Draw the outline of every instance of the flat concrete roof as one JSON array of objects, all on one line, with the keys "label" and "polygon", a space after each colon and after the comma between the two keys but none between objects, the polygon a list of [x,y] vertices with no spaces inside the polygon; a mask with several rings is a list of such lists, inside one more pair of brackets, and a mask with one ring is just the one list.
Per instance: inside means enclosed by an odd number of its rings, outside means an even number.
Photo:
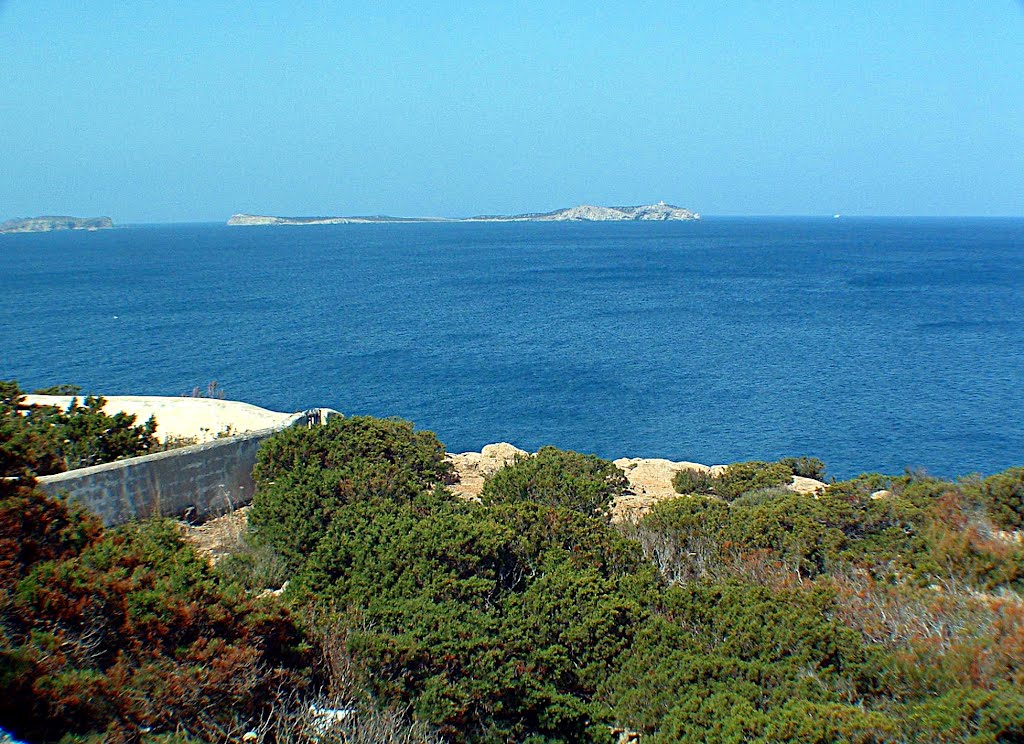
[{"label": "flat concrete roof", "polygon": [[[103,396],[106,401],[103,411],[110,416],[120,411],[135,415],[139,424],[143,423],[151,416],[155,416],[157,424],[157,437],[161,440],[171,437],[196,437],[200,443],[213,439],[230,428],[230,433],[237,434],[261,430],[284,425],[294,417],[294,413],[275,412],[243,402],[208,398],[154,396]],[[66,409],[74,396],[26,395],[23,401],[28,404],[57,406]],[[84,396],[77,396],[80,404],[84,402]]]}]

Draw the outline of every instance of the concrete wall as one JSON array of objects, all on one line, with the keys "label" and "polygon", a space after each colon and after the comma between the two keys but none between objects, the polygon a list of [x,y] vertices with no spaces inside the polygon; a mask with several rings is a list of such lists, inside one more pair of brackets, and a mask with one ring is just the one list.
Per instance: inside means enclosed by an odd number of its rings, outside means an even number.
[{"label": "concrete wall", "polygon": [[315,409],[296,414],[284,425],[173,450],[39,478],[39,487],[53,495],[65,495],[99,515],[107,526],[155,516],[184,516],[190,520],[200,521],[245,504],[252,499],[254,488],[251,474],[259,444],[277,431],[295,425],[308,426],[322,423],[335,412],[328,409]]}]

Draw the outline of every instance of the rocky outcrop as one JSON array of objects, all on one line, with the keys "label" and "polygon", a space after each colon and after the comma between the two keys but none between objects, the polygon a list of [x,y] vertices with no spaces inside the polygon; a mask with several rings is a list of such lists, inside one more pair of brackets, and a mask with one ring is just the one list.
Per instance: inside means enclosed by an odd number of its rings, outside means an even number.
[{"label": "rocky outcrop", "polygon": [[562,221],[585,222],[636,221],[684,221],[700,219],[700,215],[693,211],[661,202],[650,205],[609,207],[584,205],[542,213],[533,213],[513,215],[485,215],[456,219],[421,217],[362,216],[342,217],[285,217],[244,214],[235,214],[226,223],[231,226],[300,225],[358,224],[412,222],[557,222]]},{"label": "rocky outcrop", "polygon": [[451,490],[458,496],[471,500],[479,500],[485,479],[505,465],[513,463],[517,457],[528,457],[529,453],[508,443],[487,444],[480,452],[470,452],[447,455],[448,461],[452,463],[457,480],[451,485]]},{"label": "rocky outcrop", "polygon": [[471,218],[465,221],[487,221],[498,222],[521,221],[577,221],[596,222],[619,221],[683,221],[700,219],[700,215],[687,209],[667,204],[662,201],[656,204],[648,205],[609,207],[589,205],[581,205],[547,213],[506,216],[484,216]]},{"label": "rocky outcrop", "polygon": [[801,476],[793,476],[790,485],[789,483],[788,489],[798,494],[817,496],[828,486],[824,482],[814,479]]},{"label": "rocky outcrop", "polygon": [[612,508],[612,521],[636,520],[651,510],[654,505],[662,501],[681,496],[674,489],[672,482],[677,472],[687,470],[707,473],[712,476],[720,476],[725,469],[726,465],[715,465],[711,466],[687,461],[673,461],[657,458],[621,458],[613,461],[626,475],[629,486],[627,493],[617,499]]},{"label": "rocky outcrop", "polygon": [[[635,520],[647,513],[658,502],[681,496],[674,489],[672,483],[675,474],[682,470],[692,470],[718,476],[726,469],[725,465],[710,466],[688,461],[674,461],[658,458],[619,458],[613,463],[625,473],[629,485],[626,493],[615,501],[612,508],[613,521]],[[500,468],[515,461],[516,457],[527,457],[531,454],[508,443],[486,445],[481,451],[446,455],[454,467],[455,481],[449,488],[458,496],[471,500],[479,500],[485,480]],[[813,496],[819,493],[826,487],[826,483],[795,475],[786,487],[795,493]]]},{"label": "rocky outcrop", "polygon": [[9,233],[42,232],[65,230],[83,230],[92,231],[113,228],[113,223],[110,217],[104,217],[84,218],[67,216],[41,216],[28,218],[8,220],[0,224],[0,234]]},{"label": "rocky outcrop", "polygon": [[673,461],[657,458],[619,458],[613,463],[624,472],[629,482],[629,492],[615,501],[612,512],[616,521],[638,517],[647,512],[659,501],[680,496],[672,487],[672,481],[676,473],[682,470],[691,470],[716,474],[722,470],[722,466],[711,467],[698,463],[682,461]]}]

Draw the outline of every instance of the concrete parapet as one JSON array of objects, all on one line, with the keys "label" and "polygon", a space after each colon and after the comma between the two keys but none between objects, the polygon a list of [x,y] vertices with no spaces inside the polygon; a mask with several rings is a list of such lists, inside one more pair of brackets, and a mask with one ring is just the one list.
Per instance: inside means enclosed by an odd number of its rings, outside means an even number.
[{"label": "concrete parapet", "polygon": [[39,478],[39,487],[52,495],[64,495],[97,514],[107,526],[158,516],[181,516],[197,521],[223,513],[251,501],[254,490],[252,471],[260,443],[278,431],[291,426],[309,426],[323,423],[336,412],[329,409],[312,409],[291,415],[286,421],[273,427],[172,450],[66,472]]}]

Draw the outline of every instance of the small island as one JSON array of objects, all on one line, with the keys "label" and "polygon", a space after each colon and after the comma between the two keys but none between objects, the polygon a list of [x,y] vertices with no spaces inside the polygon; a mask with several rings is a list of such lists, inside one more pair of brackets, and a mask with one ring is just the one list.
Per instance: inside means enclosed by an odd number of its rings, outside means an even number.
[{"label": "small island", "polygon": [[512,215],[483,215],[465,218],[394,217],[384,215],[341,217],[286,217],[243,214],[235,214],[226,223],[231,226],[351,224],[420,222],[425,223],[514,222],[563,222],[683,221],[700,220],[700,214],[687,209],[668,204],[662,201],[656,204],[633,206],[605,206],[583,205],[542,213],[532,213]]},{"label": "small island", "polygon": [[82,230],[93,231],[113,228],[113,223],[110,217],[96,217],[86,218],[67,216],[40,216],[34,217],[13,219],[0,223],[0,234],[11,233],[44,232],[63,230]]}]

